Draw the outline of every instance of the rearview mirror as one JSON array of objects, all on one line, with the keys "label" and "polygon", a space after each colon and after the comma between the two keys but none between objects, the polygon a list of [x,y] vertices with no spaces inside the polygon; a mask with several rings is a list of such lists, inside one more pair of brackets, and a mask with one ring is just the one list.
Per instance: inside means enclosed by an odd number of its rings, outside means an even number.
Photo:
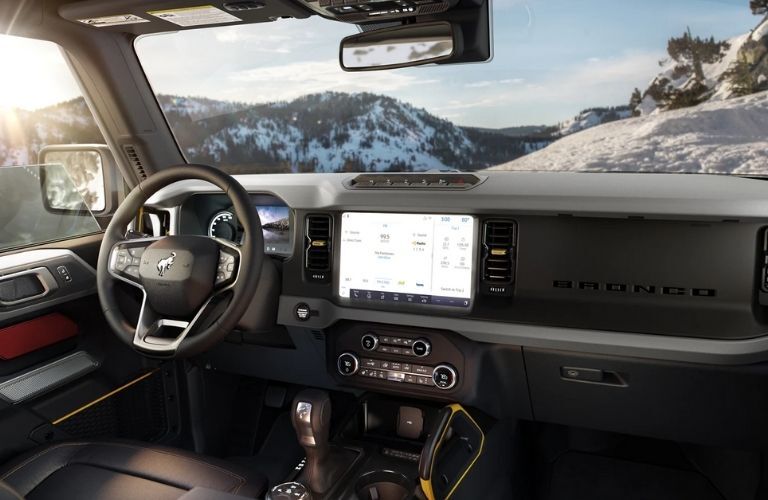
[{"label": "rearview mirror", "polygon": [[406,25],[360,33],[345,38],[341,41],[340,52],[340,65],[346,71],[361,71],[390,69],[414,66],[449,60],[459,54],[461,45],[458,32],[450,22],[434,22],[421,24]]}]

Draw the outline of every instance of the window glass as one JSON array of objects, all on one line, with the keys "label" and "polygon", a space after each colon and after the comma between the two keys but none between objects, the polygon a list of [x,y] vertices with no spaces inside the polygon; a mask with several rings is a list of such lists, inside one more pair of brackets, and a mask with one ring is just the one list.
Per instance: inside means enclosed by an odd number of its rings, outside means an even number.
[{"label": "window glass", "polygon": [[[65,239],[100,231],[100,226],[89,210],[62,165],[47,165],[45,166],[7,166],[0,169],[0,237],[0,251],[45,242]],[[48,183],[53,187],[46,190],[41,188]]]},{"label": "window glass", "polygon": [[317,17],[225,26],[149,36],[137,40],[136,51],[188,161],[209,163],[233,173],[446,170],[521,170],[627,172],[675,172],[768,175],[768,26],[766,1],[712,0],[492,0],[494,60],[482,64],[436,65],[371,72],[344,72],[339,65],[339,40],[358,31],[355,26]]},{"label": "window glass", "polygon": [[[0,250],[65,238],[99,231],[99,227],[90,211],[103,211],[106,207],[105,176],[101,159],[97,154],[87,152],[77,153],[57,152],[56,146],[76,144],[103,144],[104,140],[67,64],[58,46],[50,42],[0,35],[0,67],[13,70],[0,74]],[[42,162],[41,153],[51,148],[44,156],[47,167],[30,166]]]}]

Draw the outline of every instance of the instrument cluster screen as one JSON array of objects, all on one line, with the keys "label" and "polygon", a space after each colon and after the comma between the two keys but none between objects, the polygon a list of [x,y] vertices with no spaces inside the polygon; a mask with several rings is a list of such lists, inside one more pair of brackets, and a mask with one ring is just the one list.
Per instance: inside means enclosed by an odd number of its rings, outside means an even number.
[{"label": "instrument cluster screen", "polygon": [[[291,255],[290,209],[286,206],[258,205],[256,209],[261,220],[265,253],[276,255]],[[238,243],[243,243],[243,228],[236,219],[232,208],[215,213],[209,222],[208,229],[208,236],[221,238]]]},{"label": "instrument cluster screen", "polygon": [[470,308],[473,292],[476,222],[475,217],[463,215],[365,213],[342,213],[338,292],[340,297],[354,302],[396,304],[400,303]]}]

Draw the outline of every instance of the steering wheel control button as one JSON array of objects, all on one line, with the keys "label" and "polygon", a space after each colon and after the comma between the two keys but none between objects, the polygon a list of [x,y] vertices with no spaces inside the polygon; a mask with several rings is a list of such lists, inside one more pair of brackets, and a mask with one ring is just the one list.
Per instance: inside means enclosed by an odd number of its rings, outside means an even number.
[{"label": "steering wheel control button", "polygon": [[124,271],[130,264],[132,260],[127,250],[125,249],[121,249],[117,251],[114,267],[118,271]]},{"label": "steering wheel control button", "polygon": [[370,333],[366,333],[366,334],[362,336],[361,341],[362,348],[367,351],[375,351],[379,344],[379,338],[374,334]]},{"label": "steering wheel control button", "polygon": [[236,261],[236,256],[224,252],[220,252],[217,269],[216,278],[216,286],[226,282],[232,278]]},{"label": "steering wheel control button", "polygon": [[445,390],[449,390],[455,387],[458,380],[458,376],[454,368],[446,364],[441,364],[434,368],[432,375],[432,380],[439,389]]},{"label": "steering wheel control button", "polygon": [[357,373],[360,365],[359,360],[355,354],[349,353],[342,353],[337,360],[337,368],[340,374],[344,376],[349,376],[353,375]]},{"label": "steering wheel control button", "polygon": [[430,342],[424,339],[416,339],[411,346],[411,350],[414,355],[418,357],[425,357],[429,355],[431,351],[431,346]]},{"label": "steering wheel control button", "polygon": [[310,318],[312,313],[309,305],[305,303],[300,303],[295,307],[295,312],[296,318],[300,321],[308,321]]}]

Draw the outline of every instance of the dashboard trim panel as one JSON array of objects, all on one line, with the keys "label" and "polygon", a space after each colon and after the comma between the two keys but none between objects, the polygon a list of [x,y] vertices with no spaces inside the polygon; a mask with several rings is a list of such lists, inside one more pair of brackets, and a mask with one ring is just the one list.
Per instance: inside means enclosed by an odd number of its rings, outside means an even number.
[{"label": "dashboard trim panel", "polygon": [[[315,329],[325,329],[342,320],[347,320],[447,330],[452,331],[478,342],[616,356],[717,365],[743,365],[768,361],[768,336],[742,340],[717,340],[619,332],[480,321],[451,316],[419,315],[376,310],[341,307],[325,299],[281,295],[277,321],[284,325]],[[295,305],[301,302],[308,304],[314,313],[308,321],[299,321],[294,314]]]}]

